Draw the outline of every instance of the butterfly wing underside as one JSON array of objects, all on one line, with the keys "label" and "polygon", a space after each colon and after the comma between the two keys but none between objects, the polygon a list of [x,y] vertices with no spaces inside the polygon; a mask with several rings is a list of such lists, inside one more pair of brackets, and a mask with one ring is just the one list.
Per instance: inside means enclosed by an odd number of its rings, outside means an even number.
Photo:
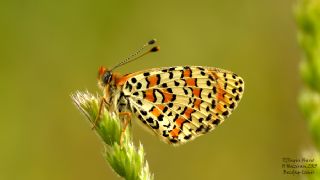
[{"label": "butterfly wing underside", "polygon": [[127,75],[127,79],[123,86],[122,91],[128,98],[132,112],[145,124],[149,127],[166,142],[172,144],[181,144],[213,130],[217,126],[221,124],[231,113],[237,106],[243,94],[244,88],[244,82],[242,78],[229,71],[211,67],[189,66],[178,66],[174,67],[152,69]]}]

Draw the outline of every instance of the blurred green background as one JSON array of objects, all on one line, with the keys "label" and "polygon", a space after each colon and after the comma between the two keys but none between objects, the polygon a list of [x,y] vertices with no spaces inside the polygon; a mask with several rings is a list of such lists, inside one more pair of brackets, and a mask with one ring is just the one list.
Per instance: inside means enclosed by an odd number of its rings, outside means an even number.
[{"label": "blurred green background", "polygon": [[70,94],[77,90],[87,90],[100,93],[96,80],[97,70],[100,65],[113,66],[151,38],[157,38],[162,50],[123,67],[117,70],[126,73],[156,67],[179,65],[198,65],[218,67],[233,71],[243,77],[246,83],[244,96],[238,108],[224,124],[211,133],[185,145],[175,148],[161,142],[134,123],[133,127],[135,142],[142,142],[147,153],[146,158],[156,179],[236,179],[241,180],[300,179],[301,176],[283,175],[281,167],[283,157],[301,157],[301,153],[313,147],[304,121],[297,106],[297,97],[301,84],[298,69],[301,54],[296,39],[296,29],[293,14],[294,1],[290,0],[245,0],[155,1],[140,0],[132,1],[100,0],[96,1],[80,0],[32,0],[26,1],[0,1],[0,94],[1,98],[0,109],[1,116],[0,135],[0,179],[20,180],[93,179],[118,179],[102,157],[103,145],[83,117],[71,102]]}]

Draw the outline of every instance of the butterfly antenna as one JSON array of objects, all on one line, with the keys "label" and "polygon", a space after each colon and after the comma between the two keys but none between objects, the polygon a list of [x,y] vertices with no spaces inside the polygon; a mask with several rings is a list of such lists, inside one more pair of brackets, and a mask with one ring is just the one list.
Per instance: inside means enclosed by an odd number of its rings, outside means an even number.
[{"label": "butterfly antenna", "polygon": [[143,56],[147,54],[152,52],[156,52],[160,50],[160,47],[158,46],[154,46],[152,47],[147,51],[142,54],[141,53],[143,50],[150,46],[155,44],[157,40],[153,39],[149,41],[134,53],[121,62],[115,66],[109,71],[111,71],[123,65],[138,59]]}]

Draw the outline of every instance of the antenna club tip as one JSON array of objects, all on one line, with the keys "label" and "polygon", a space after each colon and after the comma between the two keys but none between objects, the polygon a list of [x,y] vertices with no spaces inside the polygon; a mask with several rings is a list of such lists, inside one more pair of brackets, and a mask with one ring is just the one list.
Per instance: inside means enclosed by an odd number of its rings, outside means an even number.
[{"label": "antenna club tip", "polygon": [[156,39],[153,39],[149,41],[148,44],[151,45],[156,43]]},{"label": "antenna club tip", "polygon": [[156,52],[160,50],[160,47],[158,46],[153,47],[151,50],[150,48],[150,52]]}]

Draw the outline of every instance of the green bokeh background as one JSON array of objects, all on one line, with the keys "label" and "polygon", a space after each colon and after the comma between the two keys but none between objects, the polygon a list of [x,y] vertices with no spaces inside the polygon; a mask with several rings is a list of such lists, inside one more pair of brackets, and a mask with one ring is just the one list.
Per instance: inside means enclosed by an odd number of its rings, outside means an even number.
[{"label": "green bokeh background", "polygon": [[282,174],[281,166],[283,157],[301,157],[302,152],[313,147],[306,126],[297,106],[297,97],[301,84],[298,69],[300,50],[297,44],[292,0],[243,0],[157,1],[138,0],[134,1],[99,0],[95,1],[81,0],[51,0],[7,1],[0,1],[0,100],[0,123],[0,179],[20,180],[93,179],[118,179],[102,157],[103,147],[99,139],[91,130],[89,125],[71,102],[70,94],[77,90],[87,90],[100,93],[96,80],[97,70],[100,65],[113,66],[151,38],[157,38],[162,50],[118,69],[122,74],[149,68],[178,65],[198,65],[219,67],[233,71],[243,77],[246,83],[245,93],[239,107],[227,121],[213,132],[185,145],[175,148],[161,142],[134,123],[133,127],[135,142],[143,142],[151,170],[157,179],[236,179],[241,180],[300,179],[301,177]]}]

